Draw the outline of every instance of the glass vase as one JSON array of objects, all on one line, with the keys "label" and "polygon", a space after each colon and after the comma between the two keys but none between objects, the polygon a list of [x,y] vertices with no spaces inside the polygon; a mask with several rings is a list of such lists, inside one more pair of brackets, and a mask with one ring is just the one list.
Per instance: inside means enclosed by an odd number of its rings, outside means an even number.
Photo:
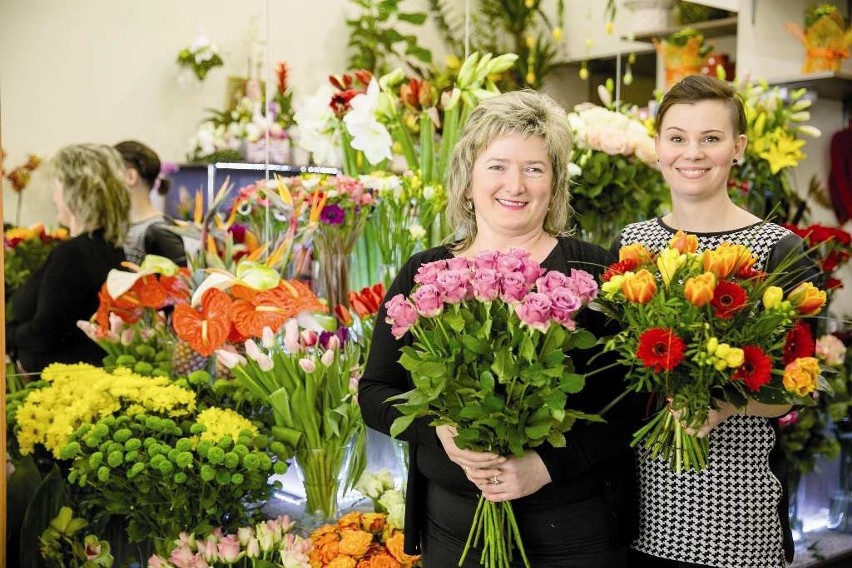
[{"label": "glass vase", "polygon": [[351,260],[350,254],[342,250],[317,246],[317,258],[314,265],[313,281],[315,294],[319,297],[327,299],[329,308],[333,310],[337,305],[342,304],[348,308],[349,279]]},{"label": "glass vase", "polygon": [[792,538],[797,547],[801,546],[805,541],[803,526],[799,504],[800,494],[800,487],[802,478],[802,474],[798,471],[790,471],[787,482],[788,490],[788,508],[789,522],[792,534]]},{"label": "glass vase", "polygon": [[839,479],[839,487],[830,500],[828,528],[838,532],[852,534],[852,419],[846,417],[835,423],[834,427],[837,439],[841,447]]},{"label": "glass vase", "polygon": [[341,483],[344,479],[344,474],[348,469],[351,448],[350,444],[330,444],[326,447],[298,450],[295,455],[298,476],[303,485],[306,499],[303,523],[311,529],[328,523],[336,522],[338,515],[338,500]]}]

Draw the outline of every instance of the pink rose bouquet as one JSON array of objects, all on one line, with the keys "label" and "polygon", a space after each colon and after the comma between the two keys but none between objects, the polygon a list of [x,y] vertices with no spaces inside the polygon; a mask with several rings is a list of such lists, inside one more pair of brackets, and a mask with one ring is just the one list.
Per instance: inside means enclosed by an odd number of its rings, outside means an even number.
[{"label": "pink rose bouquet", "polygon": [[[573,269],[570,275],[544,269],[520,249],[504,253],[485,251],[470,259],[459,257],[421,265],[414,279],[416,284],[409,296],[396,295],[387,302],[387,321],[395,338],[411,332],[414,342],[403,348],[400,362],[412,375],[415,389],[394,398],[402,415],[392,424],[391,435],[399,435],[418,417],[432,416],[434,425],[454,425],[458,432],[456,442],[460,448],[521,456],[526,450],[547,443],[559,448],[566,444],[564,433],[579,419],[600,420],[595,416],[568,408],[569,396],[584,388],[584,376],[575,373],[568,351],[573,348],[587,348],[596,344],[592,334],[576,327],[575,315],[598,295],[598,287],[591,274]],[[496,504],[481,497],[463,555],[482,538],[482,563],[494,567],[508,567],[515,547],[529,567],[510,502]]]}]

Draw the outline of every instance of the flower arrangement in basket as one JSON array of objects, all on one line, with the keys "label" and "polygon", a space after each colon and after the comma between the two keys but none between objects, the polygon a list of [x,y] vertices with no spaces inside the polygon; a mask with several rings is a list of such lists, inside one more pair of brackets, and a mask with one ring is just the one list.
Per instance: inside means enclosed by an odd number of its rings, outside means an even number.
[{"label": "flower arrangement in basket", "polygon": [[786,24],[787,30],[800,40],[806,49],[806,56],[802,69],[802,73],[815,73],[823,71],[839,72],[843,60],[849,57],[849,47],[852,43],[852,29],[848,25],[837,7],[831,4],[823,3],[811,7],[806,11],[804,31],[799,25],[792,22]]},{"label": "flower arrangement in basket", "polygon": [[703,34],[694,28],[688,27],[672,34],[661,41],[654,40],[654,44],[658,52],[662,55],[665,71],[665,87],[669,88],[686,76],[699,74],[707,56],[712,49],[712,45],[705,43]]},{"label": "flower arrangement in basket", "polygon": [[323,526],[313,532],[310,537],[313,548],[310,554],[310,567],[321,568],[337,566],[348,566],[354,568],[367,568],[378,566],[409,568],[420,566],[420,556],[408,556],[403,550],[404,535],[402,530],[390,523],[385,513],[369,513],[351,512],[341,517],[336,523]]},{"label": "flower arrangement in basket", "polygon": [[224,64],[223,60],[216,46],[210,43],[206,36],[199,34],[197,38],[189,45],[181,49],[176,60],[179,68],[184,72],[191,73],[196,77],[199,82],[204,80],[209,71]]},{"label": "flower arrangement in basket", "polygon": [[707,466],[708,439],[696,435],[719,399],[741,408],[749,399],[768,404],[814,404],[810,396],[817,388],[820,368],[812,350],[801,352],[797,339],[803,318],[820,312],[825,302],[825,292],[804,281],[786,294],[781,287],[807,276],[790,258],[776,273],[768,274],[754,270],[755,259],[745,246],[725,244],[699,254],[697,237],[678,232],[666,248],[654,254],[638,242],[621,247],[618,261],[604,273],[600,305],[614,318],[624,323],[625,329],[607,342],[605,349],[619,353],[621,362],[627,366],[628,390],[653,393],[658,409],[649,422],[634,434],[633,445],[641,445],[646,457],[667,459],[674,471],[701,470]]},{"label": "flower arrangement in basket", "polygon": [[[422,265],[415,277],[416,287],[407,298],[400,293],[387,301],[387,320],[396,338],[411,332],[414,344],[402,348],[401,364],[411,373],[415,389],[392,398],[402,415],[391,426],[392,437],[405,430],[416,418],[430,416],[434,425],[451,425],[457,428],[456,442],[460,448],[517,456],[546,442],[558,448],[567,444],[564,435],[578,419],[600,419],[570,408],[570,395],[583,389],[584,377],[575,373],[568,352],[573,348],[589,348],[596,342],[589,332],[576,328],[575,316],[599,291],[594,279],[584,271],[572,270],[570,277],[557,271],[547,272],[524,251],[512,249],[506,253],[482,252],[473,259],[459,257]],[[482,564],[508,567],[514,548],[528,567],[511,502],[494,503],[481,496],[460,564],[471,546],[482,544]]]}]

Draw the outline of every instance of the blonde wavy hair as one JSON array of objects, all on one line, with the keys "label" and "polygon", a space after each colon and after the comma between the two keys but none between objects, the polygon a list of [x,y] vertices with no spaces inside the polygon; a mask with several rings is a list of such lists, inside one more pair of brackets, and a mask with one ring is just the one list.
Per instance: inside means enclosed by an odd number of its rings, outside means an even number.
[{"label": "blonde wavy hair", "polygon": [[106,240],[117,247],[122,246],[129,228],[130,198],[124,182],[124,163],[118,151],[108,145],[98,144],[74,144],[63,147],[54,154],[48,164],[50,174],[60,182],[63,192],[63,199],[71,213],[87,228],[103,228]]},{"label": "blonde wavy hair", "polygon": [[450,233],[448,240],[451,250],[457,251],[466,249],[471,245],[477,233],[475,212],[466,206],[467,192],[472,182],[474,164],[480,153],[498,138],[508,135],[538,136],[543,140],[553,171],[552,191],[548,210],[543,223],[543,230],[553,236],[568,234],[567,226],[570,218],[569,165],[573,141],[569,122],[566,111],[550,97],[532,90],[527,89],[497,95],[484,100],[473,110],[451,155],[446,183],[447,200],[446,217]]}]

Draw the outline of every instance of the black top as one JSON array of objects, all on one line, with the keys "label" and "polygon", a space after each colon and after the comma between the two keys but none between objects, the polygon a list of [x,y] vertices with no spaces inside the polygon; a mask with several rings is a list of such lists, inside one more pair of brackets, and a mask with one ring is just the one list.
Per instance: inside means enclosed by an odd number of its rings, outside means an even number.
[{"label": "black top", "polygon": [[27,372],[37,373],[52,362],[74,363],[85,362],[100,365],[105,352],[76,326],[77,320],[88,320],[98,308],[98,293],[110,269],[119,267],[125,256],[123,250],[106,242],[103,230],[99,229],[89,233],[84,233],[56,246],[45,262],[24,285],[19,288],[10,299],[13,309],[12,320],[6,324],[6,350],[16,358]]},{"label": "black top", "polygon": [[[578,422],[566,435],[567,446],[559,449],[546,444],[536,448],[553,481],[535,493],[520,500],[532,503],[544,503],[554,506],[611,492],[614,483],[618,485],[611,513],[621,517],[613,520],[620,526],[621,542],[626,542],[633,527],[632,508],[626,495],[631,492],[633,463],[629,440],[641,417],[641,408],[625,411],[623,403],[606,416],[607,423]],[[465,476],[461,468],[448,458],[428,417],[416,420],[399,438],[412,444],[406,501],[406,552],[418,552],[425,513],[423,503],[424,485],[429,482],[438,484],[451,492],[476,497],[478,490]],[[410,333],[397,340],[390,334],[390,325],[385,322],[386,312],[384,301],[379,312],[365,372],[359,384],[359,402],[366,425],[387,434],[392,423],[400,414],[386,399],[414,388],[408,373],[398,362],[401,347],[411,343]],[[613,259],[605,249],[571,238],[559,238],[558,244],[542,264],[543,268],[569,273],[571,268],[586,270],[597,279]],[[624,391],[623,371],[616,368],[590,377],[583,391],[569,398],[569,407],[596,414]],[[416,254],[406,263],[387,292],[385,301],[399,293],[408,295],[414,285],[413,277],[422,264],[453,257],[452,252],[443,246]],[[606,317],[586,308],[578,316],[578,325],[600,337],[619,331],[606,328]],[[571,354],[576,368],[580,373],[589,369],[588,358],[598,350],[579,350]],[[591,367],[602,367],[613,361],[614,357],[600,356]]]}]

